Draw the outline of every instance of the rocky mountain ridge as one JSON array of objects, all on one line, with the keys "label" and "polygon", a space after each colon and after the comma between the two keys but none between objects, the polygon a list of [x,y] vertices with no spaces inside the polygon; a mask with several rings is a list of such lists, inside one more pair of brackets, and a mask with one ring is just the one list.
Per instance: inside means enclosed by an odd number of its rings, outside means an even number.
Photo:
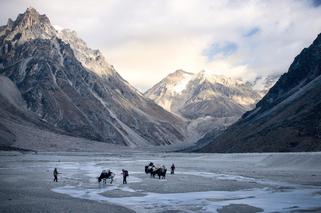
[{"label": "rocky mountain ridge", "polygon": [[[43,123],[58,131],[71,135],[104,142],[134,146],[171,144],[184,141],[184,122],[179,118],[164,110],[152,101],[145,98],[124,80],[111,65],[107,63],[100,52],[91,49],[71,31],[65,30],[60,33],[51,26],[48,16],[40,15],[34,8],[28,8],[26,12],[19,15],[15,21],[9,20],[7,25],[0,27],[0,74],[11,80],[16,85],[26,105],[27,111],[39,118],[42,122],[34,122],[40,128],[44,128]],[[2,126],[6,126],[4,121]]]}]

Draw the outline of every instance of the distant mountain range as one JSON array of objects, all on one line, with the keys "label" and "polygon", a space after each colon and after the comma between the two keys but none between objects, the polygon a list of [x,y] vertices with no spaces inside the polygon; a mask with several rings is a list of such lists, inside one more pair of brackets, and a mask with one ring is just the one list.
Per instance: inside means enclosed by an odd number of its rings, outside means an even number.
[{"label": "distant mountain range", "polygon": [[202,152],[277,152],[300,151],[314,151],[321,150],[321,35],[320,33],[313,43],[307,48],[303,49],[301,53],[295,58],[287,73],[283,74],[277,82],[261,100],[256,105],[255,109],[245,113],[239,121],[228,128],[218,136],[214,136],[210,133],[203,138],[198,143],[198,150]]},{"label": "distant mountain range", "polygon": [[46,15],[40,15],[34,8],[28,8],[26,12],[19,15],[15,21],[9,19],[7,25],[0,26],[0,74],[3,85],[1,85],[0,130],[3,144],[12,144],[19,132],[11,124],[22,120],[38,128],[90,139],[110,143],[134,146],[173,144],[184,141],[184,122],[177,116],[173,115],[142,95],[119,75],[112,66],[107,63],[99,50],[91,50],[73,31],[67,30],[57,31],[51,24]]},{"label": "distant mountain range", "polygon": [[273,74],[269,75],[264,75],[256,77],[255,79],[251,81],[247,81],[246,84],[247,84],[253,88],[256,92],[258,92],[261,97],[261,98],[265,95],[266,95],[269,90],[277,81],[280,77],[280,75],[278,74]]},{"label": "distant mountain range", "polygon": [[[167,76],[147,91],[144,95],[153,100],[165,109],[183,118],[189,123],[188,128],[189,138],[194,141],[201,137],[208,132],[214,132],[219,133],[228,126],[235,122],[247,111],[252,109],[262,96],[261,96],[268,87],[273,78],[269,80],[265,77],[258,78],[254,81],[245,83],[240,80],[233,79],[225,76],[212,74],[206,71],[202,71],[195,74],[181,70],[177,70]],[[256,91],[254,87],[258,88]]]}]

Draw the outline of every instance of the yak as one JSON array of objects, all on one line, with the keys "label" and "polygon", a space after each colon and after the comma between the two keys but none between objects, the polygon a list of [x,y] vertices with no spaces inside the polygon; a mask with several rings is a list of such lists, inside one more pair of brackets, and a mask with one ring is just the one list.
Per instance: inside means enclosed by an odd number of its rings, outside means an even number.
[{"label": "yak", "polygon": [[155,175],[158,175],[159,179],[161,178],[164,179],[166,178],[166,174],[167,170],[165,167],[166,166],[163,166],[159,168],[156,167],[153,162],[151,162],[147,165],[145,165],[145,172],[146,174],[150,174],[151,177],[155,178]]},{"label": "yak", "polygon": [[155,168],[155,164],[154,166],[153,162],[150,162],[149,164],[145,166],[145,173],[147,174],[151,174],[154,168]]},{"label": "yak", "polygon": [[159,179],[162,179],[160,178],[164,179],[166,178],[166,174],[167,170],[165,167],[159,168],[154,167],[156,168],[151,172],[151,175],[154,179],[156,174],[157,176],[158,174]]},{"label": "yak", "polygon": [[110,171],[106,172],[105,170],[103,171],[102,172],[98,178],[97,177],[99,184],[102,180],[106,185],[106,180],[109,179],[110,179],[110,183],[111,185],[114,179],[115,174],[112,172]]}]

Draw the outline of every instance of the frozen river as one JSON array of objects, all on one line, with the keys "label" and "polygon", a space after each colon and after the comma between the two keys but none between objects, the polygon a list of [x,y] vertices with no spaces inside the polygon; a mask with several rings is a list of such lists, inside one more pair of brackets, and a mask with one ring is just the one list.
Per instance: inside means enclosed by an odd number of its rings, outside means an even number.
[{"label": "frozen river", "polygon": [[[1,156],[1,167],[2,183],[7,181],[11,182],[20,181],[24,177],[6,178],[5,171],[13,172],[18,171],[27,178],[30,171],[38,172],[45,175],[46,184],[51,192],[66,195],[81,200],[88,200],[102,204],[122,206],[137,212],[303,212],[307,210],[314,212],[321,212],[321,194],[320,153],[268,154],[195,154],[173,153],[166,154],[152,153],[145,154],[137,152],[124,154],[84,153],[63,153],[55,154],[51,153],[6,155]],[[157,166],[165,165],[168,169],[173,162],[176,166],[175,176],[168,174],[165,180],[154,179],[144,173],[144,166],[150,162],[154,162]],[[103,169],[109,169],[117,174],[113,184],[98,184],[97,177]],[[129,172],[128,185],[122,185],[121,169],[127,169]],[[52,170],[56,167],[61,174],[58,183],[52,183]]]}]

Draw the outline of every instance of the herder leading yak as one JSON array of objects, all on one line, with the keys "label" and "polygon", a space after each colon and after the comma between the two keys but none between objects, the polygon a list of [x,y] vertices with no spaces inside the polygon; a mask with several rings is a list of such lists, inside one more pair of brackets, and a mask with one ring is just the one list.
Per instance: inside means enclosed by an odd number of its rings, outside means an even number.
[{"label": "herder leading yak", "polygon": [[167,170],[165,166],[159,167],[159,168],[155,166],[151,161],[148,166],[147,164],[145,167],[145,172],[146,174],[150,174],[151,177],[155,178],[155,175],[158,175],[159,179],[161,178],[164,179],[166,178],[166,174]]}]

